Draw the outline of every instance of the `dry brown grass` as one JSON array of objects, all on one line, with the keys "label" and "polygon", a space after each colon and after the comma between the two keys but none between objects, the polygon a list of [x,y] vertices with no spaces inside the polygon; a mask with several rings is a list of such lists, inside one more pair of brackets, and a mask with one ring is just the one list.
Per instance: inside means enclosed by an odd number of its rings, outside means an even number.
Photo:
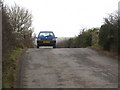
[{"label": "dry brown grass", "polygon": [[93,46],[91,47],[87,47],[94,50],[98,52],[103,55],[105,55],[112,58],[116,59],[120,59],[120,57],[117,53],[106,51],[102,50],[99,46]]}]

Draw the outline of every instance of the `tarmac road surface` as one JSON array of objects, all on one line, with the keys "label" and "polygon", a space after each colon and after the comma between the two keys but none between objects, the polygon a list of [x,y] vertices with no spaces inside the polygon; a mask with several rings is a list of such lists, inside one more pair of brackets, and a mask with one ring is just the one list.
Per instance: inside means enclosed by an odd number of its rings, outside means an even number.
[{"label": "tarmac road surface", "polygon": [[19,84],[18,86],[22,88],[117,88],[118,86],[118,60],[102,55],[91,49],[85,48],[40,48],[39,49],[35,48],[30,48],[22,55],[21,64],[20,75],[19,80]]}]

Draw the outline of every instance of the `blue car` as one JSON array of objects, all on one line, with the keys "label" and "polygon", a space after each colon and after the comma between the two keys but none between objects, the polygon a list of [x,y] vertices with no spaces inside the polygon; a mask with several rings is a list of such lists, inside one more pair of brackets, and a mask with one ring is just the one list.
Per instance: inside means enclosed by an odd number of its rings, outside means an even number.
[{"label": "blue car", "polygon": [[40,32],[37,38],[37,48],[39,48],[39,46],[53,46],[53,48],[56,48],[56,38],[53,32],[51,31],[40,31]]}]

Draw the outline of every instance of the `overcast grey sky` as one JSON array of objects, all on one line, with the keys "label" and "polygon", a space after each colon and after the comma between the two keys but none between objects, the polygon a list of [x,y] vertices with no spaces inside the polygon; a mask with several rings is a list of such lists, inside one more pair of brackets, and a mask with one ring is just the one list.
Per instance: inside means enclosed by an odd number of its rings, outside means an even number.
[{"label": "overcast grey sky", "polygon": [[83,28],[87,28],[100,27],[103,23],[103,18],[107,16],[110,12],[111,13],[115,12],[118,8],[118,1],[120,0],[5,0],[5,1],[8,5],[12,5],[15,3],[30,10],[33,16],[33,23],[34,31],[37,35],[39,32],[39,31],[46,30],[50,30],[54,32],[55,32],[56,36],[59,37],[72,37],[79,34],[80,30]]}]

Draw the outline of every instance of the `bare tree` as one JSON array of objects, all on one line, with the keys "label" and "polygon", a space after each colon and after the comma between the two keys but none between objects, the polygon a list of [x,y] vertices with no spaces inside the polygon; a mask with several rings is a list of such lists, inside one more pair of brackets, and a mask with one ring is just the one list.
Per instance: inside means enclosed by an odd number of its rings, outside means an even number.
[{"label": "bare tree", "polygon": [[118,25],[118,11],[117,11],[114,13],[109,14],[107,18],[104,18],[105,24],[107,24]]},{"label": "bare tree", "polygon": [[12,27],[13,32],[16,38],[17,46],[18,47],[22,47],[27,46],[25,47],[30,47],[31,44],[32,46],[32,42],[31,38],[33,37],[31,37],[33,32],[32,23],[32,15],[29,11],[29,10],[26,9],[17,5],[16,3],[14,6],[10,7],[7,8],[7,16],[8,14],[10,24]]},{"label": "bare tree", "polygon": [[19,6],[15,4],[15,5],[8,9],[8,14],[11,26],[12,26],[14,31],[16,32],[20,32],[24,30],[30,30],[31,29],[32,19],[32,14],[26,9],[22,7],[19,7]]}]

